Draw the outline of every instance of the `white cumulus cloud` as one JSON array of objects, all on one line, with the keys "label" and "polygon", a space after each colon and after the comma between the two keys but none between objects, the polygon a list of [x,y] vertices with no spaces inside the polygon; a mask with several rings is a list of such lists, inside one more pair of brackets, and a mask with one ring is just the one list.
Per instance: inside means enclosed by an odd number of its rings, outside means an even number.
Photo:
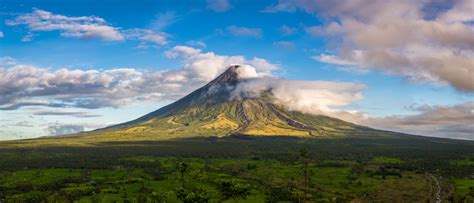
[{"label": "white cumulus cloud", "polygon": [[284,106],[291,110],[314,114],[332,115],[340,111],[338,108],[350,105],[363,98],[362,94],[366,87],[365,85],[356,83],[344,82],[322,81],[312,81],[290,80],[281,79],[269,77],[262,77],[264,78],[250,79],[238,85],[234,92],[236,97],[257,97],[266,91],[270,91],[275,99],[276,103]]},{"label": "white cumulus cloud", "polygon": [[452,6],[436,6],[436,1],[391,0],[383,1],[357,0],[340,0],[332,1],[316,0],[312,1],[298,0],[280,0],[278,3],[267,8],[267,12],[287,12],[304,11],[322,19],[326,23],[321,26],[308,27],[305,31],[317,37],[330,37],[336,45],[332,52],[318,55],[312,58],[323,62],[349,66],[354,70],[378,70],[390,74],[400,75],[414,82],[422,82],[448,84],[461,91],[474,92],[474,25],[474,3],[470,0],[460,0],[444,2],[445,5],[451,2]]},{"label": "white cumulus cloud", "polygon": [[152,102],[152,101],[161,102],[172,101],[181,97],[214,78],[232,64],[245,64],[255,67],[259,74],[264,75],[279,67],[261,58],[246,59],[242,56],[231,56],[219,55],[212,52],[205,52],[191,47],[181,46],[177,46],[165,53],[172,59],[180,61],[184,64],[180,68],[162,71],[152,71],[129,68],[120,68],[104,70],[59,69],[55,70],[19,63],[11,58],[0,58],[0,110],[15,110],[25,106],[41,106],[61,108],[68,107],[88,108],[119,107],[145,101]]},{"label": "white cumulus cloud", "polygon": [[184,63],[183,69],[172,73],[175,75],[177,74],[183,76],[187,76],[181,78],[194,78],[203,81],[210,81],[225,70],[229,66],[233,64],[245,64],[253,66],[259,74],[270,74],[270,72],[277,69],[278,65],[270,63],[267,60],[255,57],[253,59],[249,60],[242,56],[230,56],[218,55],[212,52],[203,52],[199,49],[185,46],[177,46],[165,53],[168,58],[182,60]]}]

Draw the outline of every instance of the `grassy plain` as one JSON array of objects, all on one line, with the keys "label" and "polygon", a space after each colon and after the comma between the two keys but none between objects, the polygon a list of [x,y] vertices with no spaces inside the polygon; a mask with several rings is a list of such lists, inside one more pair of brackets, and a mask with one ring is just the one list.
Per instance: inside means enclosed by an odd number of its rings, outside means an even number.
[{"label": "grassy plain", "polygon": [[[468,202],[473,200],[473,183],[474,166],[470,165],[474,158],[474,142],[417,137],[382,138],[376,137],[317,138],[231,136],[222,138],[214,137],[207,137],[158,141],[126,142],[98,142],[93,145],[63,146],[59,143],[50,142],[45,145],[22,145],[17,142],[0,142],[0,201],[11,202],[198,202],[301,202],[305,197],[312,202],[380,201],[403,202],[434,201],[435,193],[440,189],[442,199],[446,201]],[[308,166],[309,182],[305,184],[303,173],[305,168],[300,153],[301,148],[309,151],[309,162]],[[185,163],[187,167],[183,176],[185,190],[180,190],[181,178],[179,163]],[[440,183],[438,188],[435,181]]]}]

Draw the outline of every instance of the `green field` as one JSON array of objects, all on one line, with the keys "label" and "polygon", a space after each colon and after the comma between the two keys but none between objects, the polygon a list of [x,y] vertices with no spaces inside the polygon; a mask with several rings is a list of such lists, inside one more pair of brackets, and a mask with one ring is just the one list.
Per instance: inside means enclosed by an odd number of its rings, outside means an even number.
[{"label": "green field", "polygon": [[[385,201],[394,202],[418,202],[433,201],[439,186],[441,198],[446,201],[471,202],[474,196],[473,181],[474,167],[470,164],[474,159],[474,143],[470,142],[416,137],[394,139],[382,138],[309,139],[305,138],[261,137],[228,137],[222,138],[211,137],[203,138],[148,142],[129,142],[99,143],[95,146],[63,146],[51,144],[46,147],[20,147],[9,142],[0,142],[0,201],[11,202],[273,202],[302,202],[305,197],[311,202]],[[183,172],[183,190],[179,163],[188,165]],[[308,152],[307,156],[300,154],[302,149]],[[304,177],[305,170],[308,175]]]},{"label": "green field", "polygon": [[[276,161],[266,161],[239,159],[211,159],[206,162],[201,159],[190,158],[186,159],[169,158],[138,157],[125,159],[137,165],[141,163],[154,164],[157,171],[152,171],[148,168],[118,168],[106,170],[94,169],[90,170],[78,169],[26,169],[2,174],[2,188],[7,191],[7,201],[17,201],[60,200],[78,200],[86,202],[97,200],[108,201],[120,201],[124,199],[132,200],[144,198],[150,201],[155,198],[153,194],[162,196],[169,201],[178,201],[176,193],[179,182],[179,175],[174,166],[179,162],[186,162],[189,167],[185,179],[186,188],[190,190],[201,188],[205,190],[211,200],[225,200],[219,189],[221,182],[227,180],[233,181],[248,185],[250,193],[245,197],[245,201],[262,202],[269,198],[268,194],[277,191],[286,189],[288,193],[295,193],[288,200],[298,200],[298,194],[302,193],[300,175],[301,165],[295,164],[290,165]],[[424,188],[429,187],[429,182],[424,175],[413,172],[403,172],[398,175],[390,175],[384,178],[377,170],[371,170],[369,165],[363,173],[355,172],[353,168],[345,166],[333,167],[314,164],[310,168],[312,186],[310,190],[311,198],[317,200],[330,200],[334,199],[345,200],[360,198],[365,195],[376,198],[396,198],[404,195],[406,200],[421,200],[430,196],[429,191]],[[405,191],[415,190],[417,194],[408,197]],[[410,182],[416,182],[416,185],[409,185]],[[26,191],[18,194],[21,190]]]}]

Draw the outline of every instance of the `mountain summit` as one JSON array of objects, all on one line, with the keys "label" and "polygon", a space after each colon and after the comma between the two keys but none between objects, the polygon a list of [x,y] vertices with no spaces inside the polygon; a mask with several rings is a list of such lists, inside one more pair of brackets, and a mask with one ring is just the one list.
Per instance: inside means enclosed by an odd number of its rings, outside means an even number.
[{"label": "mountain summit", "polygon": [[239,74],[237,71],[241,67],[238,65],[235,65],[231,66],[223,73],[206,85],[206,86],[221,85],[235,85],[240,81]]},{"label": "mountain summit", "polygon": [[242,97],[234,91],[241,83],[258,76],[254,69],[249,69],[244,66],[234,65],[229,67],[226,71],[207,84],[175,102],[132,121],[92,132],[92,134],[100,134],[101,136],[116,135],[126,139],[136,139],[140,137],[148,139],[178,138],[183,137],[206,136],[251,135],[266,136],[332,136],[365,135],[377,132],[382,132],[326,116],[320,115],[312,115],[289,110],[283,106],[275,104],[270,90],[257,97]]}]

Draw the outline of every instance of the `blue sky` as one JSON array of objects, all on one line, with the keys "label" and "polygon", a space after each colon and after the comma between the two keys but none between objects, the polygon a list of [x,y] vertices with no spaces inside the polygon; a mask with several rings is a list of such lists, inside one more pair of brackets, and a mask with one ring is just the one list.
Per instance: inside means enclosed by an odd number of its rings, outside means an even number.
[{"label": "blue sky", "polygon": [[[330,107],[342,111],[356,111],[365,119],[349,117],[350,121],[381,128],[419,134],[467,139],[474,139],[472,130],[474,93],[473,46],[473,15],[466,11],[466,0],[442,4],[425,1],[381,1],[365,7],[342,0],[335,6],[325,1],[246,1],[220,0],[210,1],[63,1],[54,0],[38,1],[25,1],[3,0],[0,9],[0,55],[4,77],[14,75],[20,81],[19,67],[28,66],[30,71],[46,70],[45,77],[49,74],[58,75],[57,70],[64,69],[71,75],[75,74],[74,70],[96,71],[103,75],[107,70],[130,69],[142,74],[186,70],[202,70],[196,62],[207,53],[214,53],[213,58],[239,56],[244,57],[243,63],[252,63],[254,57],[264,60],[266,64],[254,65],[258,71],[291,80],[316,81],[329,81],[364,85],[361,98],[344,98],[347,104]],[[35,87],[0,83],[0,88],[6,99],[8,91],[27,92],[13,95],[0,104],[0,139],[15,139],[91,129],[130,120],[163,106],[205,83],[209,79],[195,77],[186,71],[187,80],[193,82],[179,83],[182,87],[171,95],[164,90],[156,91],[158,96],[145,99],[139,94],[118,98],[124,102],[96,107],[81,107],[75,103],[70,105],[50,105],[68,102],[65,97],[97,99],[94,95],[87,94],[67,95],[56,87],[57,93],[45,94],[31,93]],[[6,110],[13,105],[32,101],[45,102],[49,105],[25,105],[19,108]],[[175,47],[186,47],[200,52],[195,56],[186,58],[189,51],[180,50]],[[435,23],[441,33],[450,33],[445,36],[430,36]],[[427,120],[418,126],[406,125],[411,120]],[[45,114],[46,111],[66,111],[70,114],[57,115]],[[45,13],[64,19],[55,21],[43,17]],[[458,123],[449,122],[453,117],[460,118]],[[73,20],[79,16],[93,20]],[[421,30],[415,34],[410,32],[414,27]],[[171,52],[181,55],[174,58],[169,56]],[[100,95],[100,101],[111,100]],[[402,26],[394,19],[398,19],[406,25]],[[429,131],[438,125],[436,133]],[[165,83],[156,83],[158,88]],[[217,72],[224,70],[217,67]],[[99,92],[106,90],[94,89]]]}]

